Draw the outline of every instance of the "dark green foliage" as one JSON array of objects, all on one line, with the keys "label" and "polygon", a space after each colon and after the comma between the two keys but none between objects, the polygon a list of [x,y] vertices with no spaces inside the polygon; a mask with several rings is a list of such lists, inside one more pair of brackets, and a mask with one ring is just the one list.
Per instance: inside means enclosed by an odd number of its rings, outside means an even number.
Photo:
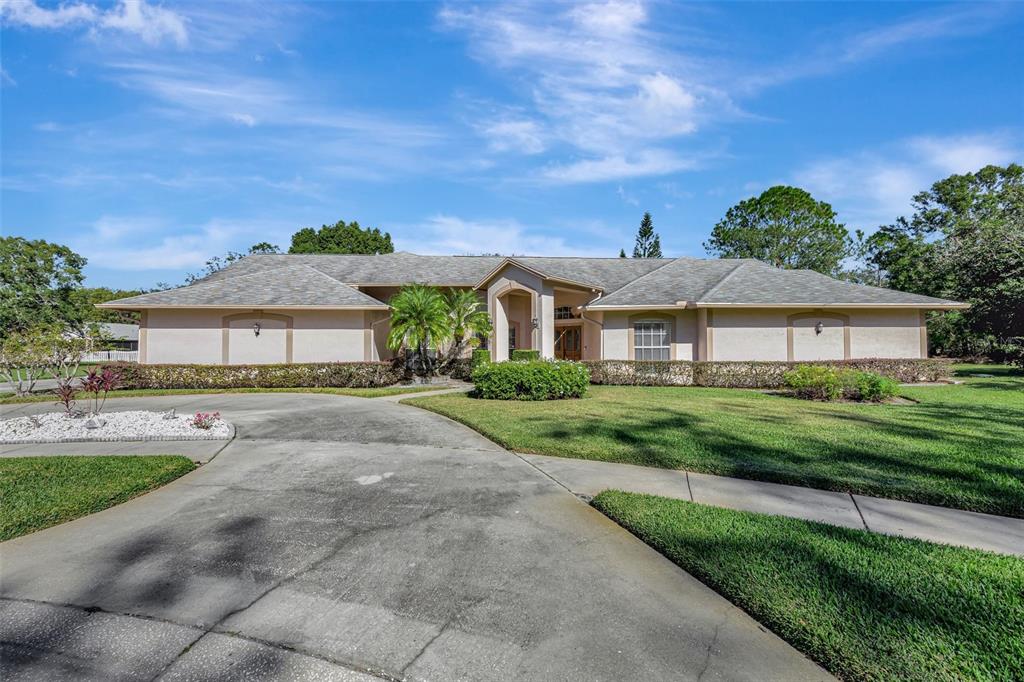
[{"label": "dark green foliage", "polygon": [[619,259],[620,258],[626,258],[626,254],[624,250],[625,249],[620,249]]},{"label": "dark green foliage", "polygon": [[[460,395],[415,398],[408,401],[457,420],[513,451],[677,469],[897,499],[1024,518],[1024,373],[993,365],[976,365],[957,369],[963,384],[900,388],[900,394],[917,402],[906,404],[832,403],[798,400],[757,390],[682,387],[592,386],[584,399],[543,403],[483,401]],[[996,375],[990,378],[973,377],[974,372]]]},{"label": "dark green foliage", "polygon": [[138,295],[144,292],[140,290],[121,290],[104,287],[77,287],[70,292],[70,299],[82,315],[84,323],[118,323],[139,324],[139,313],[135,311],[112,310],[96,308],[97,304]]},{"label": "dark green foliage", "polygon": [[875,270],[884,285],[912,292],[971,303],[967,310],[930,314],[929,326],[934,349],[954,356],[996,352],[1009,359],[1024,356],[1024,166],[1012,164],[1005,167],[987,166],[976,173],[949,176],[913,198],[914,214],[910,219],[900,218],[892,225],[885,226],[865,240],[860,256],[867,267]]},{"label": "dark green foliage", "polygon": [[514,349],[510,355],[510,359],[514,361],[519,361],[540,360],[540,353],[538,350],[528,349]]},{"label": "dark green foliage", "polygon": [[785,373],[804,365],[823,365],[841,370],[848,369],[874,373],[891,378],[901,383],[934,382],[949,376],[951,363],[948,359],[931,358],[927,359],[869,359],[823,362],[739,361],[634,361],[612,360],[583,362],[591,369],[592,383],[611,385],[688,386],[734,388],[777,388],[785,386]]},{"label": "dark green foliage", "polygon": [[594,506],[681,567],[737,605],[843,680],[1024,680],[1024,600],[1024,562],[1020,558],[890,536],[795,519],[729,510],[651,496],[606,490],[593,500]]},{"label": "dark green foliage", "polygon": [[195,465],[185,456],[61,456],[0,458],[0,540],[6,540],[93,513],[125,501],[167,483],[192,470]]},{"label": "dark green foliage", "polygon": [[[662,254],[660,246],[660,236],[654,232],[652,218],[650,212],[645,212],[639,227],[633,252],[633,258],[661,258]],[[624,257],[624,251],[621,255]]]},{"label": "dark green foliage", "polygon": [[0,339],[12,332],[25,330],[39,325],[51,325],[80,329],[85,319],[82,306],[76,304],[72,296],[74,289],[81,285],[84,276],[82,272],[87,260],[67,247],[42,240],[30,240],[20,237],[0,237]]},{"label": "dark green foliage", "polygon": [[377,228],[361,228],[357,220],[350,223],[341,220],[333,225],[323,225],[319,230],[312,228],[304,228],[293,234],[289,253],[296,254],[383,254],[395,252],[390,234]]},{"label": "dark green foliage", "polygon": [[103,365],[101,369],[110,369],[120,373],[121,387],[125,389],[206,388],[248,388],[342,387],[363,388],[390,386],[402,379],[402,370],[393,362],[353,362],[349,363],[307,363],[248,365],[152,365],[130,363],[110,363]]},{"label": "dark green foliage", "polygon": [[522,400],[535,401],[582,397],[586,392],[590,378],[588,369],[580,363],[558,361],[527,361],[515,362],[484,363],[475,368],[472,375],[476,397],[494,400]]},{"label": "dark green foliage", "polygon": [[479,365],[485,363],[490,362],[490,351],[486,349],[474,349],[472,356],[472,364],[474,368]]},{"label": "dark green foliage", "polygon": [[714,226],[710,239],[703,244],[709,254],[722,258],[755,258],[780,268],[793,269],[808,269],[831,275],[837,274],[844,258],[849,254],[852,242],[844,225],[837,222],[835,212],[828,203],[816,201],[811,195],[802,189],[786,186],[774,186],[759,196],[744,200],[728,210],[724,218]]}]

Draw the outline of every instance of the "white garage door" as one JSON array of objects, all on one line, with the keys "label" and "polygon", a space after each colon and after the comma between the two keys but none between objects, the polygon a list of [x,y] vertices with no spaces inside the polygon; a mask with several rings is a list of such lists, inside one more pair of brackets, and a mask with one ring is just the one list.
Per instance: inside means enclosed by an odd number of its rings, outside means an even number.
[{"label": "white garage door", "polygon": [[[287,359],[287,323],[283,320],[253,317],[249,318],[234,319],[229,322],[228,364],[264,364],[285,363]],[[259,334],[255,334],[254,323],[260,324]]]}]

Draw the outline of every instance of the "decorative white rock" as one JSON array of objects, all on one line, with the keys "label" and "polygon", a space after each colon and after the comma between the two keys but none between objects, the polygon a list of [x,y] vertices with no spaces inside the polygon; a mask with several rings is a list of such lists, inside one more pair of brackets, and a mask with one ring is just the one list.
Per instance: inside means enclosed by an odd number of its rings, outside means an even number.
[{"label": "decorative white rock", "polygon": [[176,415],[170,418],[165,413],[146,411],[105,412],[101,417],[93,417],[88,419],[69,417],[62,413],[51,413],[21,417],[0,421],[0,443],[20,443],[43,442],[171,440],[186,440],[229,439],[233,434],[233,427],[225,420],[217,420],[210,429],[202,429],[192,426],[192,416]]}]

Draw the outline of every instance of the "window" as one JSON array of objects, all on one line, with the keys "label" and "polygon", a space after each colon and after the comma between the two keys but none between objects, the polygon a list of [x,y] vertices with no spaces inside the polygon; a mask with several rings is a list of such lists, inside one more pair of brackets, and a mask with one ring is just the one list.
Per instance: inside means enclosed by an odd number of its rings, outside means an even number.
[{"label": "window", "polygon": [[648,361],[657,360],[671,360],[671,350],[668,327],[665,322],[653,321],[642,321],[634,324],[634,359]]},{"label": "window", "polygon": [[554,308],[554,319],[559,320],[574,319],[574,315],[571,306],[559,306]]},{"label": "window", "polygon": [[510,325],[508,331],[509,332],[508,337],[509,341],[508,342],[509,352],[510,352],[516,349],[516,327]]}]

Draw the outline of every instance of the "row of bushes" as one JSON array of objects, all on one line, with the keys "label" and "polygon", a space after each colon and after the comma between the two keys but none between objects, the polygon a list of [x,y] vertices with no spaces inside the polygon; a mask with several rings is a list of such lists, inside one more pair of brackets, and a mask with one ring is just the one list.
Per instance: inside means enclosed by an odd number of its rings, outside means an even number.
[{"label": "row of bushes", "polygon": [[825,366],[840,370],[852,370],[871,373],[892,379],[900,383],[935,382],[951,375],[951,361],[947,359],[930,358],[926,359],[871,359],[832,361],[786,362],[756,361],[631,361],[619,360],[587,361],[583,363],[590,369],[592,383],[613,385],[692,386],[734,388],[779,388],[786,385],[786,374],[803,366]]},{"label": "row of bushes", "polygon": [[803,365],[785,374],[785,382],[797,397],[806,399],[832,401],[842,398],[849,400],[872,402],[880,402],[895,396],[899,385],[895,380],[875,373],[846,368],[842,369],[819,365]]},{"label": "row of bushes", "polygon": [[122,389],[225,388],[268,388],[335,387],[365,388],[391,386],[403,378],[404,369],[399,362],[310,363],[245,365],[207,365],[191,364],[169,365],[125,363],[120,362],[103,364],[103,369],[110,369],[120,373]]},{"label": "row of bushes", "polygon": [[548,400],[583,397],[590,382],[590,373],[584,365],[575,362],[531,360],[495,363],[482,361],[474,370],[472,375],[476,397],[498,400]]}]

